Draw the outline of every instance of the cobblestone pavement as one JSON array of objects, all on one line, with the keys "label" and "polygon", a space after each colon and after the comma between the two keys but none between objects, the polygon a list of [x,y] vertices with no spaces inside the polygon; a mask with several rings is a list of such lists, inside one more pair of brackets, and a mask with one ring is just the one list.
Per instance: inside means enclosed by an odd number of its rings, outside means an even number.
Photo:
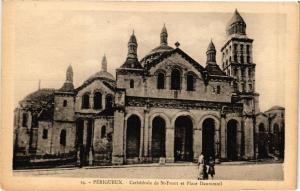
[{"label": "cobblestone pavement", "polygon": [[[20,170],[14,171],[14,175],[19,176],[55,176],[59,177],[96,178],[132,178],[167,179],[197,179],[198,168],[196,164],[188,163],[186,164],[176,165],[169,165],[161,166],[157,165],[131,166],[125,166],[110,168],[103,168],[99,167],[95,168],[80,168],[51,169],[35,170]],[[283,164],[279,163],[274,163],[272,164],[251,164],[229,165],[223,165],[223,164],[215,166],[216,173],[215,180],[283,180]]]}]

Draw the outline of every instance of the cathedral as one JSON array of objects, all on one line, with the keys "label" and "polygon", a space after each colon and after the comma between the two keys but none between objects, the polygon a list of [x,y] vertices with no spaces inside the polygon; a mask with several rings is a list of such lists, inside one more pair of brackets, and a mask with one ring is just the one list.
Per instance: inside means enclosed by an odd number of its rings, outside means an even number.
[{"label": "cathedral", "polygon": [[246,23],[236,9],[224,32],[225,43],[221,49],[222,59],[220,64],[216,62],[217,49],[211,40],[206,51],[206,63],[200,64],[192,58],[180,48],[180,43],[176,42],[174,48],[168,44],[168,33],[165,24],[160,32],[160,44],[141,59],[137,56],[138,40],[134,33],[130,36],[128,44],[128,53],[124,63],[117,67],[115,77],[107,71],[107,58],[103,56],[101,70],[92,75],[79,86],[75,88],[73,84],[73,70],[71,65],[67,68],[65,81],[60,89],[40,89],[26,96],[14,111],[14,166],[21,166],[45,164],[106,165],[118,165],[127,164],[187,161],[196,162],[201,152],[206,157],[213,157],[216,162],[243,160],[254,160],[271,158],[279,160],[284,158],[284,108],[276,105],[265,112],[259,112],[259,95],[255,90],[255,73],[256,65],[253,61],[252,48],[253,40],[246,35]]}]

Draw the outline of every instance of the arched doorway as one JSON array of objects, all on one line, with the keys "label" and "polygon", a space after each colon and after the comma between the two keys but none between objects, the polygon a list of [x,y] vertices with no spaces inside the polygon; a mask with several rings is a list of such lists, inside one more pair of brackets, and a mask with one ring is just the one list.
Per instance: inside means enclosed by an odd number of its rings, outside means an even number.
[{"label": "arched doorway", "polygon": [[193,155],[193,124],[191,119],[187,116],[181,116],[176,119],[175,124],[175,137],[174,141],[175,141],[174,147],[175,161],[192,161]]},{"label": "arched doorway", "polygon": [[132,158],[139,157],[140,143],[140,134],[141,122],[138,116],[134,115],[132,115],[127,119],[127,123],[126,140],[126,157],[128,158]]},{"label": "arched doorway", "polygon": [[265,130],[265,127],[263,123],[260,123],[258,127],[259,131],[258,136],[258,158],[266,158],[268,157],[267,150],[267,138],[268,140],[267,134]]},{"label": "arched doorway", "polygon": [[165,137],[166,133],[165,128],[165,120],[160,117],[155,117],[152,122],[152,139],[151,150],[151,154],[153,161],[157,162],[158,161],[160,157],[165,157]]},{"label": "arched doorway", "polygon": [[230,120],[227,124],[227,159],[230,160],[237,160],[237,124],[238,124],[236,120]]},{"label": "arched doorway", "polygon": [[208,157],[212,157],[215,158],[215,143],[214,139],[215,131],[215,122],[212,118],[208,118],[204,120],[202,126],[202,152],[206,159],[206,160],[210,158]]}]

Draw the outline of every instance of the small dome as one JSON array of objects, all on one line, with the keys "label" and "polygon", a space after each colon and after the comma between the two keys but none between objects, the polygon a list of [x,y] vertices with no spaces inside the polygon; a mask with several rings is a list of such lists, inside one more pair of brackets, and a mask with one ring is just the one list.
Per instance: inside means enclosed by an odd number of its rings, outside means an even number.
[{"label": "small dome", "polygon": [[157,47],[150,51],[151,52],[147,54],[141,61],[143,63],[147,63],[147,61],[152,60],[156,58],[161,56],[163,53],[168,52],[173,50],[175,49],[167,45],[161,45]]},{"label": "small dome", "polygon": [[232,34],[239,35],[246,35],[246,24],[244,20],[236,9],[232,17],[228,23],[227,28],[226,30],[228,35],[234,35]]},{"label": "small dome", "polygon": [[24,101],[35,101],[44,100],[46,101],[52,98],[54,94],[55,90],[56,89],[41,89],[36,91],[32,93],[31,93],[24,98]]},{"label": "small dome", "polygon": [[275,106],[271,107],[268,111],[277,110],[284,110],[286,108],[279,106]]},{"label": "small dome", "polygon": [[228,24],[228,26],[230,26],[236,23],[242,23],[246,24],[244,20],[241,16],[237,10],[237,8],[234,13],[234,14],[230,20]]},{"label": "small dome", "polygon": [[100,71],[96,73],[89,77],[88,80],[91,80],[97,78],[105,78],[111,80],[115,80],[114,76],[108,72],[104,71]]}]

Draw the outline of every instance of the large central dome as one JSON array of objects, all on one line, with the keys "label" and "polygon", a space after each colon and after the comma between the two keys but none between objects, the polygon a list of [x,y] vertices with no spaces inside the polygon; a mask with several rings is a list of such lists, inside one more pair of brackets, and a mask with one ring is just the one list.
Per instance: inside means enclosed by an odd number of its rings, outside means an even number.
[{"label": "large central dome", "polygon": [[141,63],[144,65],[157,58],[161,56],[163,53],[168,52],[175,49],[169,46],[168,45],[167,39],[168,35],[167,30],[165,26],[166,25],[164,25],[161,32],[160,37],[160,45],[152,50],[141,60]]}]

